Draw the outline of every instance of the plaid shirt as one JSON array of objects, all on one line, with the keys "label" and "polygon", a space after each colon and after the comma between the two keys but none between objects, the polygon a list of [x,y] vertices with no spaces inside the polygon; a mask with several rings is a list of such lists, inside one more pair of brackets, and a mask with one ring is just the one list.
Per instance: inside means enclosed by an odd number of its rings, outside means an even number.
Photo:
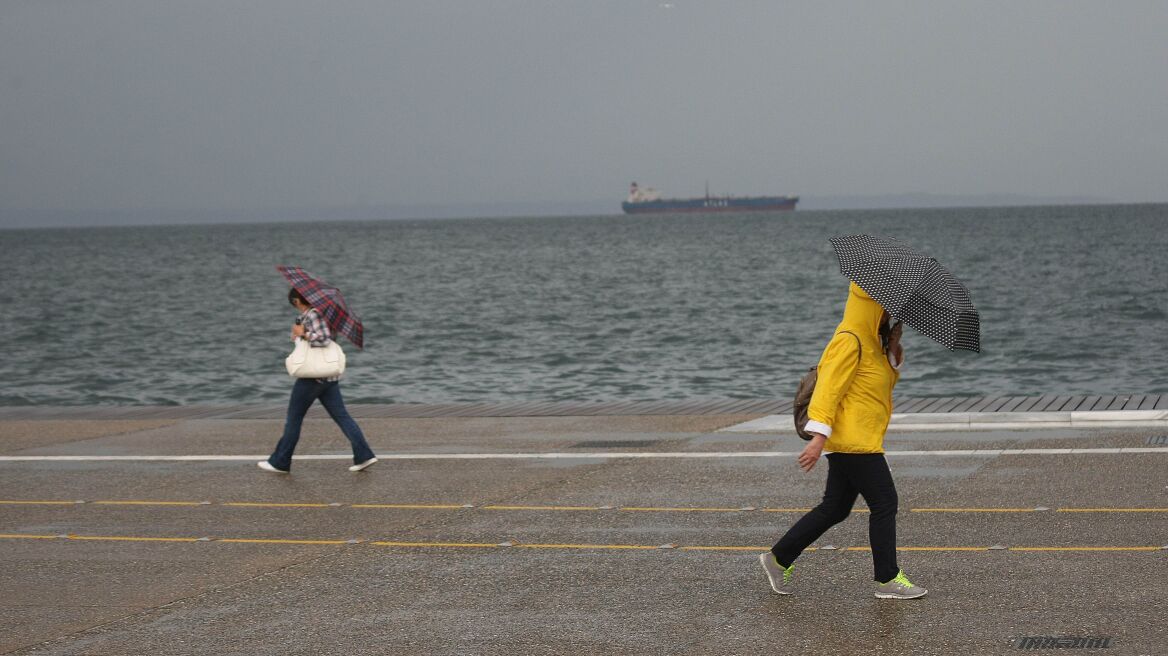
[{"label": "plaid shirt", "polygon": [[327,324],[320,316],[318,312],[313,307],[300,314],[299,323],[305,328],[304,339],[308,339],[310,346],[317,347],[327,346],[331,338],[331,332]]},{"label": "plaid shirt", "polygon": [[[331,340],[331,331],[326,322],[322,319],[316,309],[311,308],[300,315],[299,322],[305,329],[303,339],[306,339],[311,347],[323,347],[328,345]],[[340,376],[331,377],[317,380],[336,381],[340,379]]]}]

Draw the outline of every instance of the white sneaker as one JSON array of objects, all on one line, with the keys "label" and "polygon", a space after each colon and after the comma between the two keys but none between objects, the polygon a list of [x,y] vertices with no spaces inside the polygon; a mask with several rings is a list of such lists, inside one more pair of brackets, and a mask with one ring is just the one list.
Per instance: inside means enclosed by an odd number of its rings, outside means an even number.
[{"label": "white sneaker", "polygon": [[279,469],[272,465],[266,460],[262,460],[257,462],[257,466],[261,469],[270,472],[280,474],[287,474],[291,473],[287,470]]},{"label": "white sneaker", "polygon": [[761,554],[759,558],[766,575],[774,593],[781,595],[789,595],[793,593],[793,564],[789,567],[785,568],[780,565],[772,552],[768,551]]},{"label": "white sneaker", "polygon": [[885,583],[877,585],[875,595],[877,598],[906,600],[919,598],[924,596],[928,593],[927,589],[915,585],[907,579],[902,570],[896,575],[896,577]]},{"label": "white sneaker", "polygon": [[362,462],[351,466],[347,469],[351,472],[358,472],[363,470],[369,467],[378,462],[378,458],[374,457]]}]

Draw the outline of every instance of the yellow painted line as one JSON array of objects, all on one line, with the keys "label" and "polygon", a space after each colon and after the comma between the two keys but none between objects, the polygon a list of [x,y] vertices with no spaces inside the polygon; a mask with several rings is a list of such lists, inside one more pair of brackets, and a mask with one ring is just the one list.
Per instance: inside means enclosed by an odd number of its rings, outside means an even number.
[{"label": "yellow painted line", "polygon": [[136,506],[197,506],[204,505],[200,502],[180,501],[126,501],[102,500],[90,502],[94,505],[113,505]]},{"label": "yellow painted line", "polygon": [[1156,546],[1010,546],[1009,551],[1160,551],[1164,547]]},{"label": "yellow painted line", "polygon": [[276,503],[254,502],[225,502],[220,505],[232,507],[250,507],[273,508],[329,508],[331,504],[323,503]]},{"label": "yellow painted line", "polygon": [[[316,545],[345,545],[355,542],[349,540],[327,539],[231,538],[160,537],[136,536],[52,535],[36,534],[0,534],[0,539],[37,539],[41,540],[62,539],[73,541],[164,542],[194,542],[203,541],[227,543]],[[769,547],[761,546],[718,545],[681,545],[667,549],[654,545],[567,543],[516,543],[510,547],[536,549],[652,550],[707,551],[765,551]],[[1162,546],[1012,546],[1005,550],[1023,552],[1154,552],[1163,550]],[[392,547],[419,548],[443,547],[452,548],[509,548],[495,543],[439,542],[372,541],[365,544]],[[959,552],[991,551],[990,547],[978,546],[899,546],[898,551]],[[838,551],[862,552],[871,550],[866,546],[840,547]],[[810,547],[805,551],[823,551],[824,547]]]},{"label": "yellow painted line", "polygon": [[[679,550],[688,551],[744,551],[761,552],[769,550],[771,547],[759,546],[684,546],[676,548]],[[804,551],[814,550],[810,548]]]},{"label": "yellow painted line", "polygon": [[488,505],[481,508],[488,510],[519,511],[519,510],[536,511],[544,510],[553,511],[596,511],[601,509],[599,507],[579,506],[533,506],[511,505]]},{"label": "yellow painted line", "polygon": [[1059,508],[1057,512],[1088,513],[1145,513],[1168,512],[1168,508]]},{"label": "yellow painted line", "polygon": [[519,548],[548,549],[589,549],[612,550],[656,550],[662,548],[658,546],[638,545],[604,544],[534,544],[517,543],[512,546]]},{"label": "yellow painted line", "polygon": [[617,508],[622,511],[645,512],[742,512],[740,508],[711,508],[689,507],[633,507],[624,506]]},{"label": "yellow painted line", "polygon": [[[971,546],[898,546],[897,551],[933,551],[946,552],[979,551],[986,551],[989,547]],[[862,550],[870,551],[871,547],[866,547]]]},{"label": "yellow painted line", "polygon": [[301,544],[324,545],[329,545],[350,544],[345,540],[319,540],[297,539],[265,539],[243,538],[221,538],[213,541],[228,543],[276,544]]},{"label": "yellow painted line", "polygon": [[[924,552],[935,551],[939,552],[984,551],[988,550],[988,547],[980,546],[898,546],[897,551],[920,551]],[[845,551],[861,551],[866,552],[871,551],[871,547],[867,546],[854,546],[839,549]]]},{"label": "yellow painted line", "polygon": [[[795,513],[799,512],[803,513],[808,512],[813,508],[759,508],[758,512],[785,513]],[[855,509],[851,512],[862,513],[868,513],[871,511],[866,508]]]},{"label": "yellow painted line", "polygon": [[348,507],[354,508],[371,509],[465,509],[465,505],[429,504],[352,504]]},{"label": "yellow painted line", "polygon": [[159,537],[125,536],[91,536],[73,535],[69,534],[66,539],[70,540],[91,541],[118,541],[137,542],[141,541],[146,542],[196,542],[199,538]]},{"label": "yellow painted line", "polygon": [[1035,508],[1009,508],[1005,507],[999,508],[987,507],[989,508],[912,508],[911,512],[955,513],[1027,513],[1036,512]]},{"label": "yellow painted line", "polygon": [[368,544],[380,546],[399,547],[444,547],[467,548],[499,548],[499,545],[495,543],[468,543],[446,542],[409,542],[387,541],[373,541]]},{"label": "yellow painted line", "polygon": [[0,505],[78,505],[76,501],[36,500],[0,500]]}]

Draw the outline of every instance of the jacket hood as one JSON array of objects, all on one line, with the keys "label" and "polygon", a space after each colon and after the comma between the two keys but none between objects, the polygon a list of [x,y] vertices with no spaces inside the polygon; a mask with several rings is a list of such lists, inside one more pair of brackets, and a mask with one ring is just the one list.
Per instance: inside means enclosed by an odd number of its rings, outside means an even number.
[{"label": "jacket hood", "polygon": [[860,335],[866,335],[875,337],[879,340],[879,330],[884,308],[854,282],[849,282],[849,295],[845,306],[844,315],[839,327],[839,331],[848,330]]}]

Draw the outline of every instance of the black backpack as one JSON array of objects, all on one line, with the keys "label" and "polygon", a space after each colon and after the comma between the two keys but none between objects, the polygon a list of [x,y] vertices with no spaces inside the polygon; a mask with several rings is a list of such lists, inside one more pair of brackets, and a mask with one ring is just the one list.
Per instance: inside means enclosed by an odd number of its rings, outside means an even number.
[{"label": "black backpack", "polygon": [[[796,432],[804,441],[810,441],[813,437],[804,429],[809,421],[808,412],[811,400],[817,381],[817,365],[811,367],[800,381],[794,398],[793,415]],[[846,333],[851,334],[856,338],[859,349],[858,360],[862,357],[862,344],[858,336],[850,331],[842,331],[838,334]]]}]

